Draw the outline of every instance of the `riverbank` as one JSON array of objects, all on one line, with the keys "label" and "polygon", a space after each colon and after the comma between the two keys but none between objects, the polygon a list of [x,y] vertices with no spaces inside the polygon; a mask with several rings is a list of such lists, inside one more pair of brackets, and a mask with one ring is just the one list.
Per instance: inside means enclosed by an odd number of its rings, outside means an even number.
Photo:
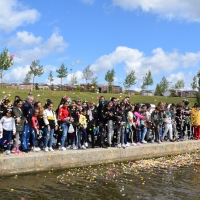
[{"label": "riverbank", "polygon": [[54,152],[46,152],[42,151],[37,153],[35,152],[31,152],[27,154],[16,154],[8,155],[0,154],[0,175],[2,176],[14,174],[19,174],[31,172],[35,172],[49,170],[54,170],[84,166],[115,162],[122,161],[131,161],[140,159],[156,157],[172,155],[185,153],[189,153],[197,151],[200,147],[200,140],[189,140],[191,141],[175,142],[165,142],[161,144],[156,143],[152,144],[147,144],[140,146],[132,146],[124,149],[122,148],[111,148],[105,149],[99,148],[83,150],[68,150],[63,152],[56,149]]}]

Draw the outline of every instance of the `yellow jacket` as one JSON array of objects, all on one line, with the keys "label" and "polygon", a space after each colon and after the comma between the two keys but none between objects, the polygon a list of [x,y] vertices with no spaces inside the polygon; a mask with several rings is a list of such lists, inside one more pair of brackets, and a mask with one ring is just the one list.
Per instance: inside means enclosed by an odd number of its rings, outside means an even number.
[{"label": "yellow jacket", "polygon": [[192,108],[191,120],[191,124],[194,126],[200,126],[200,110],[195,110],[197,109]]},{"label": "yellow jacket", "polygon": [[87,126],[87,119],[85,115],[80,114],[79,120],[79,124],[83,127],[86,128]]}]

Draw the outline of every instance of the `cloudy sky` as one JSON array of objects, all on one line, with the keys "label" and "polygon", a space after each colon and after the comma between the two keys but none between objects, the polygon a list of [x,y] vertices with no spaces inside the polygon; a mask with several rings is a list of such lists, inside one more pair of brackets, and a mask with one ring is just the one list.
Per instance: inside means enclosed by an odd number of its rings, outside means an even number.
[{"label": "cloudy sky", "polygon": [[42,77],[37,77],[35,82],[42,83],[48,83],[49,70],[53,70],[54,83],[60,83],[56,71],[63,62],[68,68],[68,77],[62,81],[70,84],[70,76],[75,73],[80,84],[85,82],[81,77],[81,71],[89,65],[98,79],[98,83],[105,84],[105,73],[109,70],[114,69],[116,73],[115,76],[115,84],[122,85],[127,74],[134,68],[137,79],[137,84],[132,87],[132,89],[140,89],[143,78],[148,70],[152,71],[154,82],[153,89],[164,75],[171,83],[171,85],[180,79],[184,79],[185,83],[185,89],[190,89],[190,84],[200,65],[200,7],[199,0],[87,0],[44,0],[40,1],[30,0],[0,0],[0,48],[1,52],[6,46],[15,56],[15,63],[6,73],[4,77],[4,81],[9,82],[23,82],[25,76],[29,69],[31,62],[36,59],[40,59],[40,62],[44,67],[45,72]]}]

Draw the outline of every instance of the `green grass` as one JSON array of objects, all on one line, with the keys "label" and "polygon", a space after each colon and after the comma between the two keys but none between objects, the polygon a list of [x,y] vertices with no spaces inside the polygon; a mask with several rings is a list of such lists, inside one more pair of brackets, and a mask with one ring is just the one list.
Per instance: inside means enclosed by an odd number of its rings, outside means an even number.
[{"label": "green grass", "polygon": [[[103,96],[105,96],[106,100],[108,100],[112,97],[116,97],[122,100],[125,96],[129,96],[126,94],[118,94],[104,93],[96,94],[98,93],[82,92],[55,91],[39,90],[34,90],[32,93],[36,100],[40,101],[44,104],[48,98],[52,100],[56,108],[60,101],[60,99],[64,96],[69,96],[72,100],[75,99],[79,99],[83,101],[87,100],[88,101],[93,101],[96,103],[98,102],[98,98],[102,95]],[[151,96],[131,95],[130,94],[130,99],[132,103],[151,103],[157,105],[158,101],[162,101],[166,103],[181,103],[183,99],[184,98],[176,97],[169,97]],[[29,90],[13,89],[9,89],[1,88],[0,91],[0,98],[1,100],[4,96],[9,94],[11,96],[7,96],[13,103],[14,97],[14,96],[18,95],[19,96],[24,100],[29,92]],[[195,103],[196,99],[194,98],[188,98],[187,100],[189,101],[191,106]]]}]

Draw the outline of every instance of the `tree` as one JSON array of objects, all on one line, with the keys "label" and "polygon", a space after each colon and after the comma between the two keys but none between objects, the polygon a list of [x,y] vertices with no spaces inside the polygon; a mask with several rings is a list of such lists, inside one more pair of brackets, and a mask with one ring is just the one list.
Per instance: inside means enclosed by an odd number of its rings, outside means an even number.
[{"label": "tree", "polygon": [[48,80],[50,81],[50,85],[52,85],[52,83],[54,80],[53,75],[51,69],[49,73]]},{"label": "tree", "polygon": [[174,88],[177,89],[183,89],[185,84],[183,79],[179,80],[175,83]]},{"label": "tree", "polygon": [[59,74],[58,75],[57,77],[61,79],[61,90],[62,88],[62,78],[63,78],[67,77],[68,73],[68,71],[67,67],[64,67],[66,66],[62,63],[59,69],[55,71]]},{"label": "tree", "polygon": [[161,94],[163,95],[167,90],[169,86],[169,81],[167,81],[166,77],[163,76],[163,77],[159,85]]},{"label": "tree", "polygon": [[134,72],[134,70],[130,70],[132,71],[127,75],[123,84],[125,89],[126,90],[127,90],[132,86],[136,84],[135,70]]},{"label": "tree", "polygon": [[160,84],[157,84],[156,87],[155,92],[155,96],[162,96],[162,92],[161,89]]},{"label": "tree", "polygon": [[95,92],[96,90],[97,85],[98,83],[98,79],[97,81],[98,77],[94,77],[93,79],[92,77],[91,83],[92,87],[92,91]]},{"label": "tree", "polygon": [[14,59],[14,54],[10,55],[10,52],[7,51],[9,50],[5,48],[0,54],[0,73],[1,83],[3,83],[4,70],[5,71],[6,71],[14,64],[13,57]]},{"label": "tree", "polygon": [[40,65],[40,60],[36,60],[32,61],[32,62],[30,66],[30,71],[29,72],[32,76],[33,74],[33,89],[34,87],[34,81],[35,77],[40,76],[44,73],[44,70],[42,65]]},{"label": "tree", "polygon": [[35,90],[39,90],[39,86],[37,82],[35,85]]},{"label": "tree", "polygon": [[25,77],[24,79],[24,83],[30,83],[31,79],[31,75],[30,72],[28,72]]},{"label": "tree", "polygon": [[82,78],[86,80],[86,85],[87,83],[87,81],[91,79],[92,79],[93,75],[94,75],[92,70],[90,69],[90,65],[89,65],[83,70],[82,74]]},{"label": "tree", "polygon": [[71,81],[72,86],[77,85],[78,81],[77,80],[78,77],[74,74],[72,74]]},{"label": "tree", "polygon": [[108,84],[108,88],[109,92],[112,92],[112,85],[114,81],[115,72],[113,68],[112,70],[108,70],[105,76],[105,80],[106,80]]},{"label": "tree", "polygon": [[191,86],[193,90],[197,89],[197,76],[194,76],[193,79],[193,83],[192,81]]},{"label": "tree", "polygon": [[146,74],[145,78],[144,76],[143,78],[143,82],[142,89],[146,88],[146,86],[148,91],[148,86],[154,85],[153,84],[153,80],[152,75],[150,69]]}]

